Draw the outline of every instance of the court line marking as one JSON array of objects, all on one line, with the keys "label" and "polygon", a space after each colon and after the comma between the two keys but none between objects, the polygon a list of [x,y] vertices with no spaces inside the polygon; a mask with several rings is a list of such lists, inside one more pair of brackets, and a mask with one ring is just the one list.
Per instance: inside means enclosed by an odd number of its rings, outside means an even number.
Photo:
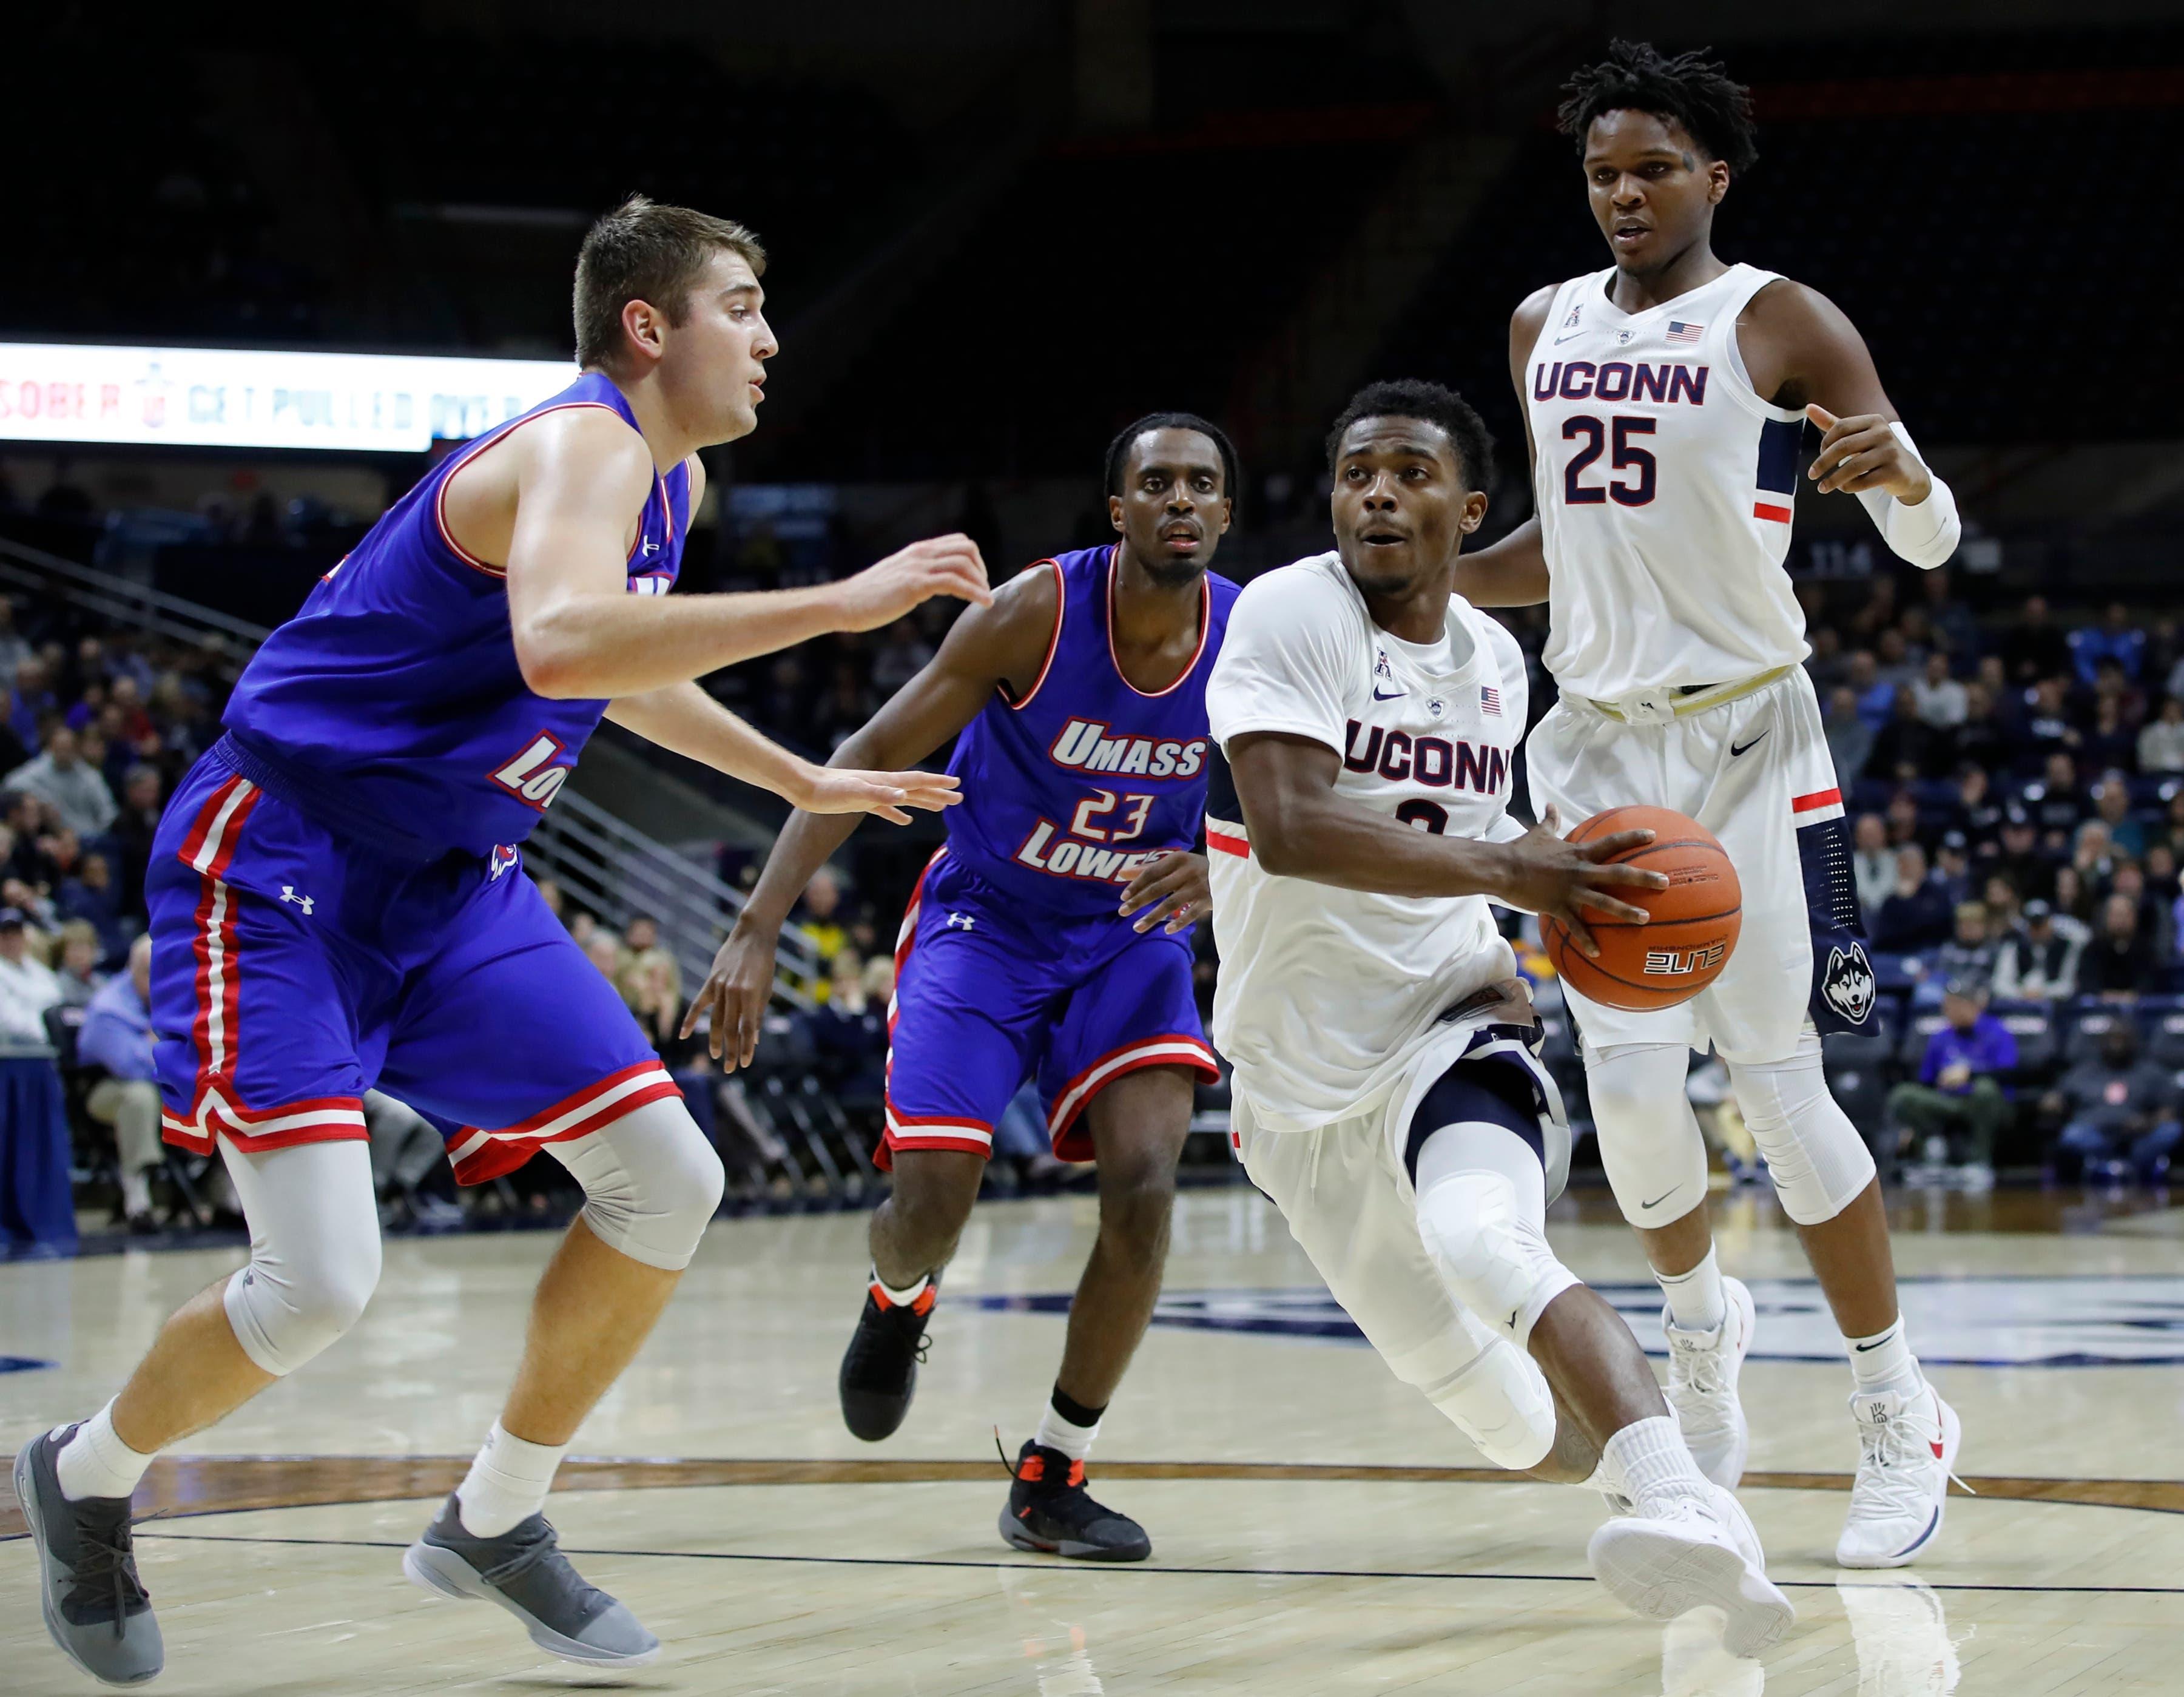
[{"label": "court line marking", "polygon": [[[933,1558],[887,1558],[712,1551],[676,1551],[616,1549],[567,1549],[566,1555],[588,1559],[621,1557],[787,1564],[1111,1574],[1237,1577],[1359,1578],[1535,1583],[1595,1583],[1592,1574],[1476,1572],[1461,1573],[1389,1570],[1319,1570],[1253,1567],[1242,1568],[1078,1562],[1059,1567],[1056,1563]],[[2048,1594],[2184,1594],[2184,1586],[2069,1585],[1921,1581],[1934,1591],[2024,1593]],[[407,1549],[409,1543],[390,1540],[256,1536],[245,1534],[140,1531],[136,1536],[171,1541],[223,1542],[303,1547]],[[1846,1581],[1773,1579],[1782,1588],[1836,1589]]]}]

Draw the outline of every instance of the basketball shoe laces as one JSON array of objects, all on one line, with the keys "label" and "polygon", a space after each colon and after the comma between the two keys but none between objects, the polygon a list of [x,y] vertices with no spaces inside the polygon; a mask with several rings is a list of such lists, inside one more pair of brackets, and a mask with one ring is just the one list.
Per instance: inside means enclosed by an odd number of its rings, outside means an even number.
[{"label": "basketball shoe laces", "polygon": [[128,1616],[134,1609],[148,1605],[149,1594],[141,1580],[134,1564],[132,1531],[128,1506],[125,1499],[109,1510],[103,1507],[81,1515],[76,1529],[82,1554],[75,1564],[69,1601],[70,1610],[86,1623],[103,1618],[110,1610],[114,1637],[125,1637]]},{"label": "basketball shoe laces", "polygon": [[[1931,1503],[1930,1488],[1921,1475],[1942,1460],[1932,1447],[1939,1438],[1929,1439],[1919,1424],[1906,1417],[1901,1405],[1894,1411],[1878,1403],[1860,1412],[1861,1463],[1854,1480],[1850,1510],[1850,1518],[1889,1516],[1915,1520]],[[1970,1490],[1953,1471],[1944,1477]]]}]

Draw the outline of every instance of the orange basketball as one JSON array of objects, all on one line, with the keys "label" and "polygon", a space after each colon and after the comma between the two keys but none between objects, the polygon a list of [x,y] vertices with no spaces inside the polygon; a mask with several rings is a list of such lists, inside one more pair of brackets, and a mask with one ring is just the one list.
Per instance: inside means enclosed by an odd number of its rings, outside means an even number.
[{"label": "orange basketball", "polygon": [[1615,857],[1615,862],[1665,874],[1669,885],[1660,890],[1617,890],[1616,897],[1647,910],[1652,921],[1643,926],[1585,912],[1585,920],[1602,952],[1589,958],[1574,946],[1565,927],[1550,918],[1540,920],[1545,950],[1567,986],[1603,1005],[1633,1012],[1669,1008],[1686,1001],[1714,981],[1736,946],[1741,928],[1741,887],[1736,873],[1718,840],[1696,821],[1671,809],[1629,805],[1599,812],[1569,835],[1578,844],[1619,831],[1651,829],[1655,840]]}]

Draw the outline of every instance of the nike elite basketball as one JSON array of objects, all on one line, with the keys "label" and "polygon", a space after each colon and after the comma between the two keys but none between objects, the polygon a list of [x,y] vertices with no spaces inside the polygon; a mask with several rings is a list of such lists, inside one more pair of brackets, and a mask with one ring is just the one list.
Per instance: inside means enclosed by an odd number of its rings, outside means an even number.
[{"label": "nike elite basketball", "polygon": [[1736,871],[1718,840],[1696,821],[1671,809],[1629,805],[1596,814],[1569,835],[1576,844],[1626,829],[1651,829],[1655,840],[1614,857],[1616,862],[1665,874],[1670,881],[1663,890],[1617,890],[1618,897],[1648,911],[1651,923],[1641,925],[1587,913],[1585,921],[1601,950],[1597,958],[1586,957],[1574,944],[1566,928],[1550,918],[1540,922],[1545,950],[1566,985],[1596,1001],[1622,1010],[1640,1011],[1674,1006],[1697,994],[1717,978],[1736,946],[1741,926],[1741,889]]}]

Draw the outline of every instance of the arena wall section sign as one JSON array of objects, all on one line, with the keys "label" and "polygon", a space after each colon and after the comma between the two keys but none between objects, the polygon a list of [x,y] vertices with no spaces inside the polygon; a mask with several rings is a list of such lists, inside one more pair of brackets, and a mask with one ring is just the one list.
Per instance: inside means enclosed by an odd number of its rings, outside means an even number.
[{"label": "arena wall section sign", "polygon": [[521,413],[565,388],[576,374],[569,362],[472,357],[0,342],[0,441],[415,453],[437,440],[468,438]]}]

